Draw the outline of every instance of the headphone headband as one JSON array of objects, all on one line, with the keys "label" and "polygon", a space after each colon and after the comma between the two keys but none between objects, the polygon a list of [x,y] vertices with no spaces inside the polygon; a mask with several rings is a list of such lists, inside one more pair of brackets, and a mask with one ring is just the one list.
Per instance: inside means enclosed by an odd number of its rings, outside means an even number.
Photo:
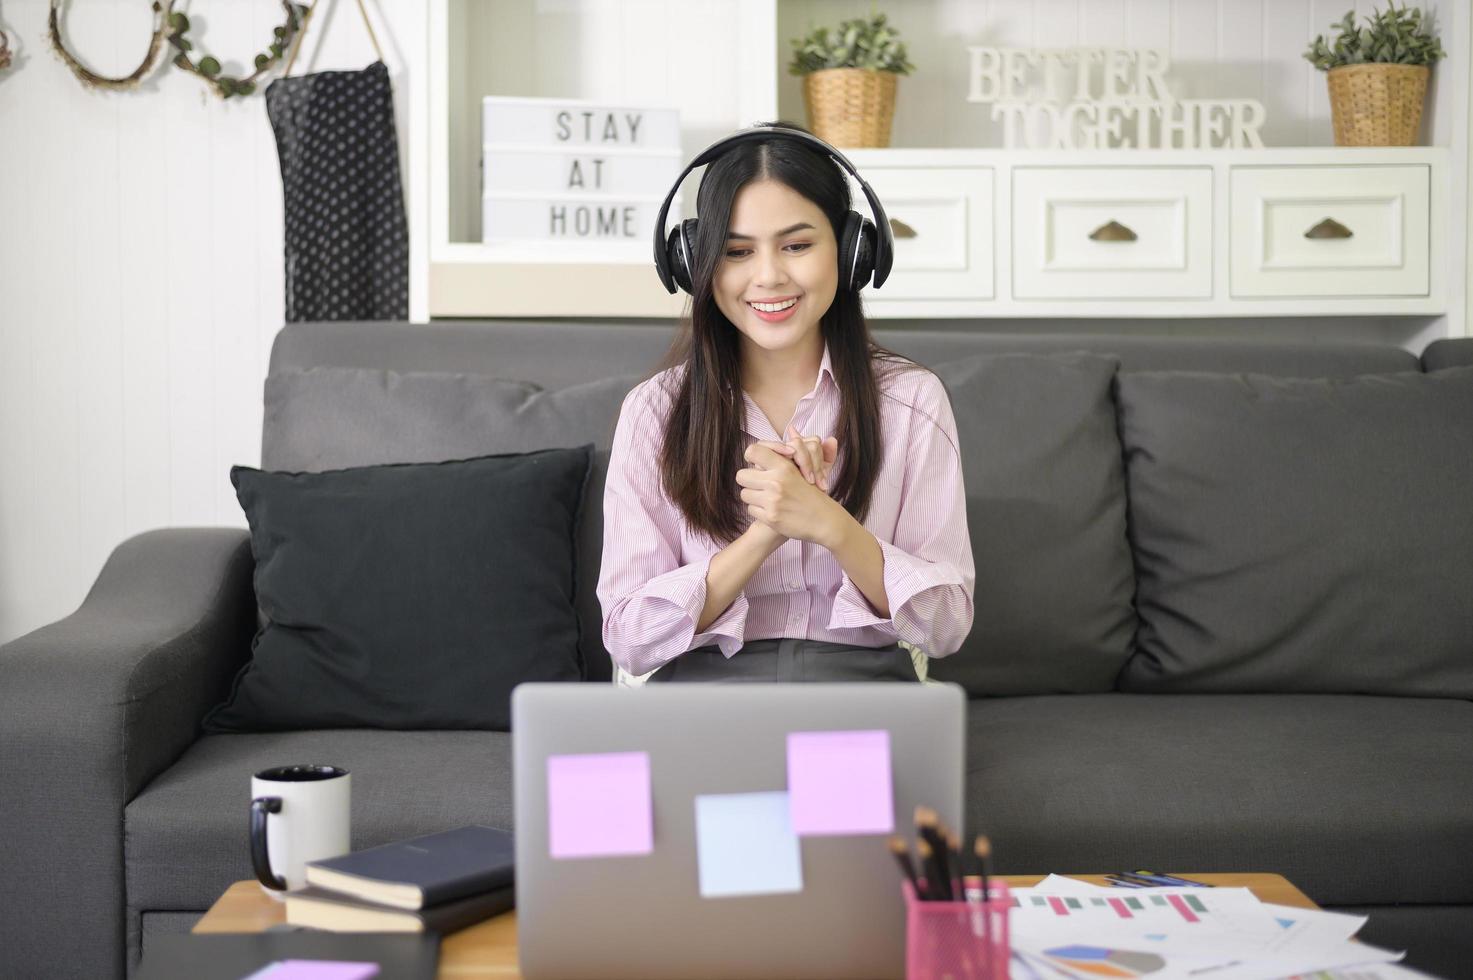
[{"label": "headphone headband", "polygon": [[655,226],[654,257],[658,276],[669,293],[675,294],[677,286],[669,266],[666,247],[666,223],[669,207],[683,180],[694,169],[719,157],[730,147],[740,143],[776,139],[789,139],[803,143],[826,155],[857,180],[871,209],[876,233],[875,259],[872,286],[878,289],[888,276],[893,262],[893,236],[890,224],[878,197],[850,161],[838,150],[825,141],[807,132],[775,126],[756,126],[736,132],[713,143],[696,156],[679,175],[662,203]]}]

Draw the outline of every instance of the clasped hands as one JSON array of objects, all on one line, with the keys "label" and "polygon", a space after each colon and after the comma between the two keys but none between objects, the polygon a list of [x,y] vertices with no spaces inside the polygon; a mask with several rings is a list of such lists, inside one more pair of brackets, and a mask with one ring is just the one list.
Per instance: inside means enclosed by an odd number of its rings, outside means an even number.
[{"label": "clasped hands", "polygon": [[786,442],[759,441],[746,448],[744,457],[750,466],[737,472],[736,479],[741,488],[740,495],[753,522],[786,539],[798,539],[826,545],[835,539],[849,515],[828,493],[830,486],[828,478],[837,456],[838,443],[835,437],[802,436],[790,424],[785,433]]}]

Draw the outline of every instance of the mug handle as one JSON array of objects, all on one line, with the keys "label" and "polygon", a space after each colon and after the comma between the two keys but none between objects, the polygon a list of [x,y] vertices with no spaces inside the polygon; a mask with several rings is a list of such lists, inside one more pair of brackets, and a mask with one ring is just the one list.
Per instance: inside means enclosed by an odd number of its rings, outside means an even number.
[{"label": "mug handle", "polygon": [[274,890],[283,891],[287,889],[287,881],[274,873],[271,867],[267,845],[266,827],[268,813],[280,813],[282,808],[282,799],[278,797],[261,797],[253,800],[251,805],[250,826],[250,840],[252,864],[258,880],[266,887]]}]

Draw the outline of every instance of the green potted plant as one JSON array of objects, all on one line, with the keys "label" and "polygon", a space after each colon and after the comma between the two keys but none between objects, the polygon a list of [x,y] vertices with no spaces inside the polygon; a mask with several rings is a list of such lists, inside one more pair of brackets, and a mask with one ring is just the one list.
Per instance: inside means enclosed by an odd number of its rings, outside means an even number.
[{"label": "green potted plant", "polygon": [[794,51],[788,72],[803,77],[805,104],[809,127],[814,133],[836,147],[888,147],[894,112],[897,76],[910,73],[915,67],[907,60],[905,47],[884,14],[875,13],[871,17],[841,21],[836,31],[811,27],[807,36],[791,40]]},{"label": "green potted plant", "polygon": [[1390,0],[1385,10],[1375,10],[1358,29],[1351,10],[1335,25],[1340,30],[1332,42],[1318,35],[1303,56],[1327,75],[1336,145],[1407,146],[1416,142],[1431,65],[1446,55],[1419,8],[1398,7]]}]

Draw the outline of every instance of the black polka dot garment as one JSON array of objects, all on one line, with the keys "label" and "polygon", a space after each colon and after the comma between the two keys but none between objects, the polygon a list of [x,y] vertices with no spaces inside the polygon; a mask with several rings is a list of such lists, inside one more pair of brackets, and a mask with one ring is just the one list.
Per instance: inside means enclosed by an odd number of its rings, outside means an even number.
[{"label": "black polka dot garment", "polygon": [[276,138],[284,191],[285,265],[285,319],[289,322],[307,320],[403,320],[408,318],[408,242],[389,74],[380,60],[360,71],[330,71],[277,79],[266,88],[266,110]]}]

